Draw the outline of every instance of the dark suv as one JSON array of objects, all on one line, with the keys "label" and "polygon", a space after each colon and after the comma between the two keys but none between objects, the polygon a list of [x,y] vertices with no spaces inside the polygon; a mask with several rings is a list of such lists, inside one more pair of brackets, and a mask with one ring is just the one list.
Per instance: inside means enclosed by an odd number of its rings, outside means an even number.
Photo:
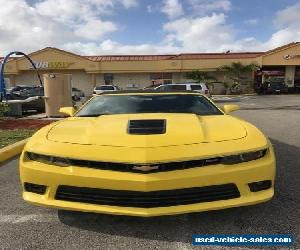
[{"label": "dark suv", "polygon": [[270,82],[266,82],[258,86],[257,87],[256,89],[257,93],[262,94],[273,94],[288,93],[288,86],[282,81],[268,81]]}]

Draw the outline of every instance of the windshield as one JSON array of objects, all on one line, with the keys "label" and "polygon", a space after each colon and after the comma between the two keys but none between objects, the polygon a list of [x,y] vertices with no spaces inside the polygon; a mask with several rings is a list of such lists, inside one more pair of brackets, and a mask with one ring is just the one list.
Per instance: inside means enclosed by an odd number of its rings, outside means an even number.
[{"label": "windshield", "polygon": [[95,97],[82,108],[75,116],[84,117],[82,116],[90,117],[102,115],[121,114],[150,113],[193,113],[199,115],[220,115],[224,114],[220,110],[204,97],[199,95],[194,95],[171,94],[167,95],[108,95]]}]

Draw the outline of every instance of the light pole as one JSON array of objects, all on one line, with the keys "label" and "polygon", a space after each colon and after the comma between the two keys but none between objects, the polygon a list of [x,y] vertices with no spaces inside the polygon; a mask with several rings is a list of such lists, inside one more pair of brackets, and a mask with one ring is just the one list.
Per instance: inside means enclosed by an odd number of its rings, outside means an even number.
[{"label": "light pole", "polygon": [[7,100],[6,93],[6,89],[4,77],[4,73],[5,65],[11,55],[24,56],[31,64],[34,69],[35,69],[38,76],[39,82],[42,87],[43,85],[39,72],[34,63],[29,56],[22,52],[18,51],[13,51],[6,55],[2,62],[1,66],[0,77],[0,101],[4,100],[3,99]]}]

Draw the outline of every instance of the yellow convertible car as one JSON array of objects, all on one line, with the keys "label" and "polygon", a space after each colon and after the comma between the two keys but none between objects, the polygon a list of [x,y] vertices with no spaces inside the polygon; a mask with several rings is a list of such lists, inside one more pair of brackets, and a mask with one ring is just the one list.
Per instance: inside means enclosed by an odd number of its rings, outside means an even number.
[{"label": "yellow convertible car", "polygon": [[257,128],[245,121],[227,114],[238,109],[238,105],[226,105],[221,109],[205,96],[191,92],[177,92],[129,91],[105,93],[92,98],[76,112],[73,108],[61,108],[61,112],[69,115],[69,118],[55,122],[43,128],[34,134],[25,147],[20,159],[20,173],[24,200],[34,204],[62,209],[136,216],[155,216],[197,212],[249,205],[267,201],[274,195],[275,158],[271,143]]}]

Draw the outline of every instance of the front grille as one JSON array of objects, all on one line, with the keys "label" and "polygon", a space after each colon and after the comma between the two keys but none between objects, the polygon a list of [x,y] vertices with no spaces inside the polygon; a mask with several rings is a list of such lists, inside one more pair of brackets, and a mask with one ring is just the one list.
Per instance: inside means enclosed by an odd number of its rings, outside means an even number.
[{"label": "front grille", "polygon": [[198,167],[202,167],[216,164],[220,163],[221,158],[219,157],[199,160],[195,160],[178,162],[174,162],[151,164],[143,164],[155,169],[146,171],[142,171],[135,168],[139,166],[138,164],[115,163],[111,162],[102,162],[85,160],[71,159],[63,158],[59,157],[55,157],[28,152],[27,152],[26,156],[31,160],[40,161],[46,163],[50,163],[61,166],[74,166],[106,170],[124,172],[130,172],[148,174],[153,173],[170,171],[181,170]]},{"label": "front grille", "polygon": [[197,167],[202,167],[205,165],[209,165],[209,163],[206,163],[205,160],[199,160],[180,162],[163,163],[157,164],[145,164],[145,166],[149,166],[153,170],[142,171],[137,168],[143,165],[134,164],[114,163],[106,162],[84,161],[80,161],[76,160],[74,163],[75,166],[85,166],[85,167],[98,169],[116,171],[123,172],[127,172],[140,173],[147,174],[161,172],[180,170]]},{"label": "front grille", "polygon": [[128,132],[129,134],[142,135],[160,134],[164,134],[166,131],[166,120],[160,119],[162,120],[156,119],[147,120],[143,119],[145,120],[130,120],[128,124]]},{"label": "front grille", "polygon": [[151,208],[156,207],[164,207],[182,205],[231,199],[240,197],[239,191],[235,184],[231,183],[231,184],[218,185],[171,190],[166,190],[146,192],[132,191],[99,189],[83,187],[63,186],[59,186],[57,190],[55,199],[60,200],[84,203],[129,207]]}]

